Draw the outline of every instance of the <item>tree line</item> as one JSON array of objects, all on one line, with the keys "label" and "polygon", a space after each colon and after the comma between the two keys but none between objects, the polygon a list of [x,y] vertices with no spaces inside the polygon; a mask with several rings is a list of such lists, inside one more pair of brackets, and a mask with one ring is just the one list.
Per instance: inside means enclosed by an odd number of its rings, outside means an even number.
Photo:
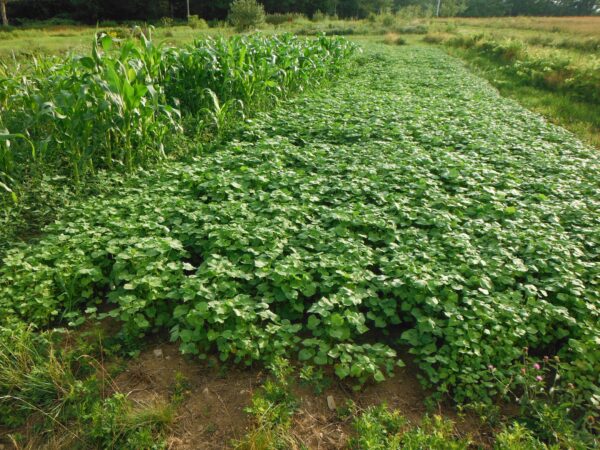
[{"label": "tree line", "polygon": [[[15,23],[19,23],[19,18],[40,20],[53,18],[91,23],[104,20],[124,21],[129,20],[157,20],[163,17],[186,18],[186,0],[0,0],[3,4],[7,2],[8,16],[16,19]],[[481,16],[540,15],[544,16],[581,15],[588,15],[600,13],[600,0],[439,0],[439,14],[445,16]],[[317,11],[342,18],[364,18],[383,11],[400,12],[405,10],[424,15],[436,15],[438,11],[438,0],[262,0],[267,13],[301,13],[311,18]],[[207,20],[226,20],[231,0],[189,0],[190,12]]]}]

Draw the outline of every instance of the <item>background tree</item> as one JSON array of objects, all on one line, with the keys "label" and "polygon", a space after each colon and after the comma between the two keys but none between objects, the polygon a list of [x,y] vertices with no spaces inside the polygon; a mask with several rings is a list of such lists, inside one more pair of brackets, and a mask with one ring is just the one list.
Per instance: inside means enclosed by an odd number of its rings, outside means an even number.
[{"label": "background tree", "polygon": [[263,5],[254,0],[234,0],[231,6],[229,17],[230,21],[235,28],[240,31],[249,29],[261,25],[265,20],[265,10]]},{"label": "background tree", "polygon": [[443,17],[453,17],[458,15],[467,9],[467,0],[441,0],[440,10],[439,11],[439,15]]},{"label": "background tree", "polygon": [[6,9],[6,4],[8,0],[0,0],[0,13],[3,27],[4,26],[8,26],[9,24]]},{"label": "background tree", "polygon": [[559,13],[565,15],[572,15],[581,16],[590,15],[596,13],[600,11],[600,0],[557,0],[558,5]]},{"label": "background tree", "polygon": [[504,0],[469,0],[466,8],[463,14],[464,16],[475,17],[495,17],[504,16],[509,13],[511,5]]},{"label": "background tree", "polygon": [[[54,18],[71,19],[90,24],[105,20],[122,21],[128,20],[145,21],[155,21],[165,16],[183,19],[187,16],[186,0],[0,0],[4,15],[11,17],[11,23],[19,24],[19,18],[38,20]],[[341,18],[364,18],[371,14],[390,9],[406,18],[423,17],[432,15],[439,0],[259,0],[267,13],[280,13],[293,12],[312,17],[317,10],[331,15],[336,14]],[[600,0],[441,0],[441,15],[446,16],[462,15],[467,16],[546,15],[586,15],[600,13]],[[190,0],[190,14],[199,16],[207,20],[226,20],[233,0]]]}]

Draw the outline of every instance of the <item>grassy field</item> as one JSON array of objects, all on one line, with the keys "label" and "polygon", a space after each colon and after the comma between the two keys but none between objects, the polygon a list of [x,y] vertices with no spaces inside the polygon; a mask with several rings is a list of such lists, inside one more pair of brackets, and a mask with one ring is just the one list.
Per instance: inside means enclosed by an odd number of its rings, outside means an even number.
[{"label": "grassy field", "polygon": [[508,36],[514,36],[517,31],[530,36],[534,34],[538,36],[542,33],[556,37],[563,37],[567,34],[573,37],[577,37],[585,39],[594,38],[600,38],[600,17],[507,17],[505,18],[472,18],[440,19],[435,22],[439,24],[448,24],[465,29],[470,29],[475,32],[479,32],[482,30],[496,30],[500,29],[508,31]]},{"label": "grassy field", "polygon": [[[83,53],[88,51],[96,33],[104,31],[112,34],[117,37],[126,37],[131,31],[131,27],[123,26],[118,27],[58,26],[48,26],[48,27],[28,29],[13,29],[9,31],[0,31],[0,57],[3,61],[14,56],[18,59],[23,59],[35,55],[57,55],[69,53]],[[191,28],[187,26],[166,27],[158,27],[153,30],[153,38],[159,41],[165,41],[174,45],[180,45],[192,42],[196,38],[206,35],[234,34],[231,30],[200,30]]]},{"label": "grassy field", "polygon": [[[0,271],[0,444],[9,448],[93,449],[302,448],[400,449],[591,449],[597,447],[600,361],[598,315],[600,156],[596,150],[513,100],[502,97],[486,79],[493,67],[516,86],[558,96],[565,87],[534,86],[510,71],[528,52],[506,59],[510,48],[452,21],[387,24],[376,22],[299,22],[292,26],[303,34],[352,32],[354,43],[338,37],[299,38],[274,32],[241,38],[224,29],[225,39],[191,39],[211,32],[178,27],[156,30],[155,37],[170,39],[177,47],[161,46],[147,40],[119,41],[119,29],[109,30],[77,57],[32,60],[18,34],[7,40],[24,50],[2,69],[0,129],[6,127],[0,146],[3,213],[26,225],[33,216],[41,228],[51,214],[52,223],[21,240],[7,234]],[[57,36],[49,52],[78,52],[89,30],[80,29],[71,36]],[[467,21],[470,27],[493,27],[493,21]],[[448,53],[458,52],[472,67]]]},{"label": "grassy field", "polygon": [[590,144],[600,148],[600,111],[598,93],[600,89],[600,17],[559,18],[529,18],[521,17],[497,19],[451,19],[438,21],[430,30],[427,41],[444,43],[452,54],[468,61],[472,68],[495,85],[502,94],[515,99],[527,107],[542,114],[555,123],[566,127]]}]

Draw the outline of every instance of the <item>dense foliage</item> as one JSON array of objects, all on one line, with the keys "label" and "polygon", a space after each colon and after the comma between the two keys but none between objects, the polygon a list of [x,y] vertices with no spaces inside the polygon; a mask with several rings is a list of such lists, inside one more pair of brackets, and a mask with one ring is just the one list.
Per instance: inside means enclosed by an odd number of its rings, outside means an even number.
[{"label": "dense foliage", "polygon": [[38,199],[43,201],[44,185],[49,178],[61,176],[60,184],[77,186],[102,170],[132,170],[164,158],[168,152],[178,150],[178,146],[164,144],[182,131],[181,109],[189,128],[217,134],[234,119],[261,107],[265,107],[337,72],[355,47],[340,39],[321,38],[306,40],[287,34],[275,37],[250,36],[227,39],[203,39],[181,48],[171,48],[155,44],[141,33],[140,42],[132,40],[121,42],[106,35],[98,36],[90,56],[83,57],[36,59],[29,64],[0,68],[0,203],[2,210],[0,238],[5,238],[18,219],[9,213],[36,200],[26,197],[34,192],[41,192]]},{"label": "dense foliage", "polygon": [[[333,365],[339,378],[382,380],[399,362],[395,348],[408,345],[422,371],[425,383],[460,400],[488,400],[520,389],[518,383],[529,369],[518,364],[527,346],[531,354],[558,358],[561,377],[554,390],[567,389],[574,404],[592,406],[598,402],[599,289],[600,157],[567,133],[507,100],[438,49],[404,48],[393,57],[380,53],[361,59],[363,69],[352,82],[292,102],[288,107],[249,120],[235,141],[188,164],[177,164],[136,178],[113,194],[102,195],[67,211],[38,243],[11,250],[0,270],[0,316],[6,324],[19,318],[43,325],[65,320],[82,323],[81,312],[122,320],[124,336],[133,337],[166,327],[184,352],[204,357],[216,351],[222,360],[249,364],[294,354],[308,365]],[[551,383],[552,373],[540,372],[538,383]]]},{"label": "dense foliage", "polygon": [[[120,2],[112,0],[14,0],[8,6],[8,17],[39,19],[47,19],[55,17],[62,19],[72,19],[93,23],[98,20],[157,20],[164,16],[186,18],[186,2],[182,0],[170,0],[169,2],[154,0],[144,2],[131,0]],[[478,16],[532,15],[589,15],[600,10],[599,0],[441,0],[440,14],[444,16],[455,15]],[[322,13],[346,18],[355,17],[362,18],[388,10],[397,11],[408,10],[431,14],[436,12],[437,0],[261,0],[268,13],[301,13],[310,17]],[[209,2],[197,0],[189,0],[191,13],[207,19],[226,19],[233,0],[213,0]]]},{"label": "dense foliage", "polygon": [[230,6],[229,20],[234,27],[239,31],[244,31],[263,24],[265,20],[265,11],[263,5],[255,0],[235,0]]}]

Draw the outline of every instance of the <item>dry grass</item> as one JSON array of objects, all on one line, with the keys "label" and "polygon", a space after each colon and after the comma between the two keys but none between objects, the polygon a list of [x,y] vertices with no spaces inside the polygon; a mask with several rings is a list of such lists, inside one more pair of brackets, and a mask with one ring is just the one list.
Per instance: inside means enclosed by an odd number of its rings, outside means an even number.
[{"label": "dry grass", "polygon": [[588,16],[584,17],[516,17],[494,18],[475,18],[443,19],[438,22],[454,24],[458,26],[511,29],[543,31],[554,33],[566,33],[589,36],[600,37],[600,16]]},{"label": "dry grass", "polygon": [[390,32],[385,35],[383,40],[385,44],[392,45],[406,45],[406,40],[400,35],[396,33]]}]

